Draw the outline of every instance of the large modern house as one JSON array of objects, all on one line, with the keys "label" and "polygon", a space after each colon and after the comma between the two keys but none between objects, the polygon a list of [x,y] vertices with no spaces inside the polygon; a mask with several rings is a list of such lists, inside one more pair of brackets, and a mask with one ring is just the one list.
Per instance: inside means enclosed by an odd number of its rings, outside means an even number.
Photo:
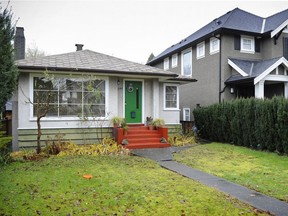
[{"label": "large modern house", "polygon": [[199,106],[204,106],[239,97],[271,98],[275,95],[280,95],[288,98],[288,29],[288,9],[268,17],[263,18],[237,8],[215,19],[208,24],[186,38],[168,48],[149,62],[149,65],[187,77],[194,77],[198,82],[191,84],[180,86],[180,107],[182,112],[181,119],[187,121],[191,120],[190,111]]}]

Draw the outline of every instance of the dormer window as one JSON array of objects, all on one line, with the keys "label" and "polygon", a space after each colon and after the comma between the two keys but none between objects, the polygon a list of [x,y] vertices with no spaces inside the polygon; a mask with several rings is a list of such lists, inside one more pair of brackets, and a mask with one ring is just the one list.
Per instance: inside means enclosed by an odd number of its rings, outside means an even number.
[{"label": "dormer window", "polygon": [[254,53],[255,51],[255,44],[254,37],[245,36],[241,36],[241,52],[243,52]]},{"label": "dormer window", "polygon": [[170,57],[164,59],[164,70],[168,70],[169,68],[169,58]]}]

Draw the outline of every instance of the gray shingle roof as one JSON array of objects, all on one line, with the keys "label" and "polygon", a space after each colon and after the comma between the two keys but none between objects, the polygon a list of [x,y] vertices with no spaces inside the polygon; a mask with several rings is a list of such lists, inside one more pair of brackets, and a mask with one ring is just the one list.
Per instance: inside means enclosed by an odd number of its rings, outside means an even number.
[{"label": "gray shingle roof", "polygon": [[[238,31],[247,32],[260,35],[262,34],[266,34],[276,29],[280,25],[288,19],[288,9],[264,19],[264,18],[258,16],[245,11],[238,8],[233,9],[235,10],[230,11],[218,18],[212,21],[197,31],[178,43],[173,45],[165,50],[153,59],[147,64],[151,65],[159,61],[170,55],[188,47],[198,43],[206,38],[212,37],[213,35],[218,34],[221,30]],[[263,22],[265,24],[265,28],[262,29]]]},{"label": "gray shingle roof", "polygon": [[16,61],[16,65],[17,65],[19,69],[40,70],[44,70],[46,69],[56,71],[65,71],[94,72],[112,74],[127,74],[142,75],[172,77],[177,77],[178,75],[174,73],[157,68],[125,60],[107,55],[88,50],[81,50],[83,51],[78,51],[64,54],[54,55],[36,58],[25,59]]},{"label": "gray shingle roof", "polygon": [[230,62],[231,61],[244,72],[247,74],[249,75],[245,77],[239,74],[230,76],[225,82],[228,83],[234,82],[236,81],[251,80],[251,78],[254,78],[260,75],[280,59],[283,57],[277,57],[279,58],[275,58],[267,60],[255,60],[253,61],[249,60],[245,60],[229,58]]}]

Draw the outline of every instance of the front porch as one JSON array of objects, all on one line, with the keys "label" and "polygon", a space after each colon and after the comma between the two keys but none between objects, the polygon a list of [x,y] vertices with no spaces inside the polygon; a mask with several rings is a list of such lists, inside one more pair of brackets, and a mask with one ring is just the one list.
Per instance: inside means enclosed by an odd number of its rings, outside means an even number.
[{"label": "front porch", "polygon": [[128,125],[128,130],[126,131],[125,132],[123,128],[113,128],[113,136],[119,145],[123,145],[125,147],[123,148],[132,149],[156,148],[163,148],[170,147],[170,144],[168,142],[168,128],[163,127],[151,130],[146,126],[140,124],[138,125]]}]

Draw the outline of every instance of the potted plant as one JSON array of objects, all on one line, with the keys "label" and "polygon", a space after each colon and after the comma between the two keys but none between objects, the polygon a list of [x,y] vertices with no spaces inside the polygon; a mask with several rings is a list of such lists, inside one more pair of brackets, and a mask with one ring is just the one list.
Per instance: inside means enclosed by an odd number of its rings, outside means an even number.
[{"label": "potted plant", "polygon": [[123,122],[123,118],[119,117],[120,116],[116,116],[112,118],[111,117],[111,121],[113,124],[114,129],[115,128],[120,127],[120,126]]},{"label": "potted plant", "polygon": [[165,124],[165,123],[164,119],[158,118],[154,120],[153,121],[153,125],[157,128],[163,127]]},{"label": "potted plant", "polygon": [[127,135],[128,133],[128,126],[124,118],[121,125],[121,126],[123,129],[124,135]]},{"label": "potted plant", "polygon": [[146,117],[146,125],[148,126],[149,130],[153,130],[154,128],[153,122],[153,118],[151,117]]}]

